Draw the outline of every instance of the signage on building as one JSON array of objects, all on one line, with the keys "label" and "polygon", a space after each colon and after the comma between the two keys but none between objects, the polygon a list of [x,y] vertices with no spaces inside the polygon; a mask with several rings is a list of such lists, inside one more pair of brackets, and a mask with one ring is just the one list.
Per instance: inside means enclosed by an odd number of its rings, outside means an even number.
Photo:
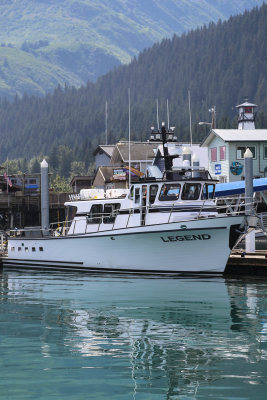
[{"label": "signage on building", "polygon": [[230,166],[230,170],[233,175],[240,175],[242,173],[243,169],[243,165],[240,163],[236,161],[234,163],[233,161],[231,165]]},{"label": "signage on building", "polygon": [[120,181],[122,180],[126,180],[126,172],[121,168],[119,169],[114,169],[113,171],[113,175],[112,180],[116,181],[116,180]]},{"label": "signage on building", "polygon": [[221,164],[215,164],[215,168],[214,166],[215,170],[215,175],[220,175],[221,173]]}]

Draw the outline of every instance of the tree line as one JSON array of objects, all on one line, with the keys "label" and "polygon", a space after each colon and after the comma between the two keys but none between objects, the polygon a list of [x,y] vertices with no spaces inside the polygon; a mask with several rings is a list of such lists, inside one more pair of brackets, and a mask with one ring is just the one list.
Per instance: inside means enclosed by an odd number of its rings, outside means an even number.
[{"label": "tree line", "polygon": [[199,121],[210,121],[209,108],[216,104],[218,128],[236,128],[237,123],[235,106],[244,101],[245,97],[259,105],[257,128],[267,128],[267,53],[266,49],[267,25],[267,6],[265,2],[261,7],[237,16],[232,17],[226,22],[213,23],[180,36],[174,35],[172,39],[166,39],[145,50],[128,65],[120,66],[98,79],[96,83],[90,83],[78,89],[58,86],[53,93],[42,98],[25,95],[21,98],[17,97],[11,103],[4,98],[0,99],[0,162],[7,159],[25,159],[29,169],[30,161],[44,154],[50,159],[51,166],[57,175],[67,178],[71,176],[71,168],[80,165],[83,172],[87,172],[93,162],[93,152],[98,144],[105,144],[105,103],[108,102],[108,143],[113,144],[123,137],[128,137],[128,107],[130,87],[131,119],[131,140],[148,140],[150,127],[157,124],[156,102],[158,98],[160,121],[167,120],[166,102],[168,98],[170,121],[171,125],[176,126],[176,134],[179,141],[189,140],[189,121],[188,94],[190,90],[193,133],[193,141],[201,141],[208,132],[205,128],[198,125]]}]

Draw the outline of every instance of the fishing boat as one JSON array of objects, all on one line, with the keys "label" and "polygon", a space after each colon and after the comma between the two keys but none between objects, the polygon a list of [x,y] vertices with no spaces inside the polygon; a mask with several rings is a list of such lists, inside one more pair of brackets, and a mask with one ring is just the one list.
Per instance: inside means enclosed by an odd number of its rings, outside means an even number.
[{"label": "fishing boat", "polygon": [[8,256],[3,261],[3,266],[39,268],[82,270],[102,272],[158,274],[201,273],[223,273],[231,250],[241,233],[244,222],[244,215],[238,209],[231,213],[220,212],[214,197],[216,182],[205,169],[184,163],[184,167],[173,169],[172,164],[173,156],[168,154],[167,144],[169,131],[163,126],[157,137],[161,136],[164,151],[165,171],[162,176],[145,176],[130,184],[128,189],[120,190],[89,189],[81,191],[79,198],[76,197],[65,203],[67,212],[65,221],[49,229],[25,229],[12,231],[8,241]]}]

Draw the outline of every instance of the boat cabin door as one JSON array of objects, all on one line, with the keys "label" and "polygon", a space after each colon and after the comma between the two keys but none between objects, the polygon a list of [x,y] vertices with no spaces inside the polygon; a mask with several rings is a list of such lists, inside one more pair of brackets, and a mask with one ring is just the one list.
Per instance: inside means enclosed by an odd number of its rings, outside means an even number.
[{"label": "boat cabin door", "polygon": [[147,205],[147,200],[148,202],[147,195],[147,185],[135,185],[134,201],[136,206],[139,205],[140,211],[140,225],[145,225],[145,220]]}]

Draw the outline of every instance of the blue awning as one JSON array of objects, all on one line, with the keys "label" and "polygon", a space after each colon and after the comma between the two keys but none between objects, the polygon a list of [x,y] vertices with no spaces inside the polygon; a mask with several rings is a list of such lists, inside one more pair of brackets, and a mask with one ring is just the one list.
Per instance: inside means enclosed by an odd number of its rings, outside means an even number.
[{"label": "blue awning", "polygon": [[40,187],[36,184],[27,184],[29,185],[25,185],[25,189],[37,189]]},{"label": "blue awning", "polygon": [[[245,193],[245,181],[243,180],[241,181],[232,182],[226,183],[216,184],[215,193],[215,197],[228,196],[237,194],[241,194]],[[263,191],[267,190],[267,178],[259,178],[257,179],[253,179],[253,191],[256,192]]]}]

